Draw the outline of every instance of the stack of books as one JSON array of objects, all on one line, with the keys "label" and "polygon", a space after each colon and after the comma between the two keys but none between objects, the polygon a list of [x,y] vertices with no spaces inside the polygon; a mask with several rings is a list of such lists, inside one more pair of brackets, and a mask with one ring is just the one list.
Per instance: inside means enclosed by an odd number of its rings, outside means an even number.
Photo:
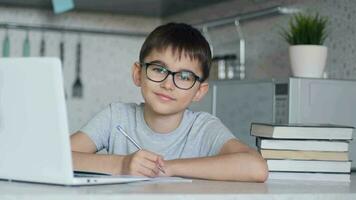
[{"label": "stack of books", "polygon": [[305,180],[338,181],[350,181],[351,163],[349,159],[349,143],[352,138],[354,128],[348,126],[328,125],[286,124],[282,125],[259,123],[251,123],[251,135],[256,137],[256,145],[262,156],[266,159],[269,170],[269,179],[284,179]]}]

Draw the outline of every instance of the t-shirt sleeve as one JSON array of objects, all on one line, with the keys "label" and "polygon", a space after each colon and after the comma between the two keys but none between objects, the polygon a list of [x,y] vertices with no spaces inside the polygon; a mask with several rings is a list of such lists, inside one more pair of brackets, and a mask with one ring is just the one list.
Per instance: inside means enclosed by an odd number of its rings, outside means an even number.
[{"label": "t-shirt sleeve", "polygon": [[210,156],[217,155],[220,151],[224,144],[231,139],[236,139],[236,138],[231,132],[219,119],[215,118],[206,123],[206,125],[204,129],[204,136],[203,141],[204,141],[201,148],[203,155],[201,156]]},{"label": "t-shirt sleeve", "polygon": [[110,105],[97,114],[83,126],[80,130],[81,131],[88,135],[95,144],[97,149],[97,151],[99,151],[105,148],[107,150],[108,150],[109,142],[109,138],[111,129],[111,125],[112,115],[111,105]]}]

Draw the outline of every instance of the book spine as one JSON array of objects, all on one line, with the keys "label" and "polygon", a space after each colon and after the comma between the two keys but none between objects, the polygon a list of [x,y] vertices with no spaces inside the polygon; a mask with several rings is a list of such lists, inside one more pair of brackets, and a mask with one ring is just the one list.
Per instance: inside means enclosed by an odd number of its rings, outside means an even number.
[{"label": "book spine", "polygon": [[263,150],[260,150],[262,156],[266,159],[279,159],[300,160],[315,160],[334,161],[348,161],[349,157],[348,152],[339,152],[319,151],[309,151],[279,150],[267,150],[261,149]]},{"label": "book spine", "polygon": [[301,139],[297,140],[285,139],[268,139],[257,137],[256,138],[256,147],[259,149],[264,149],[287,150],[291,150],[314,151],[324,151],[343,152],[347,152],[349,149],[349,140],[311,140],[305,139],[301,140]]},{"label": "book spine", "polygon": [[295,172],[325,172],[346,173],[350,173],[351,169],[351,162],[347,161],[348,162],[338,161],[313,161],[285,160],[267,160],[267,166],[268,164],[269,171],[274,171]]}]

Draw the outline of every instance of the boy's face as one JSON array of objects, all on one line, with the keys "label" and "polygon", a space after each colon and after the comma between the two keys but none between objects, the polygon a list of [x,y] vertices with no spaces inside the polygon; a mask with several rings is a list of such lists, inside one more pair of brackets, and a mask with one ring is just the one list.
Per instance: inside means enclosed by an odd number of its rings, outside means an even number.
[{"label": "boy's face", "polygon": [[[205,95],[208,90],[208,83],[206,82],[201,83],[197,80],[191,89],[185,90],[179,88],[174,84],[172,75],[168,75],[166,79],[161,82],[155,82],[149,79],[146,74],[146,67],[142,66],[139,63],[135,63],[133,67],[133,79],[135,84],[140,87],[146,104],[151,111],[161,115],[168,115],[181,113],[189,106],[192,101],[198,101]],[[173,54],[173,50],[169,47],[161,51],[153,50],[144,60],[145,63],[156,63],[164,67],[173,72],[186,71],[190,71],[201,78],[203,76],[200,62],[196,60],[191,60],[189,56],[185,56],[183,51],[180,60],[178,53]]]}]

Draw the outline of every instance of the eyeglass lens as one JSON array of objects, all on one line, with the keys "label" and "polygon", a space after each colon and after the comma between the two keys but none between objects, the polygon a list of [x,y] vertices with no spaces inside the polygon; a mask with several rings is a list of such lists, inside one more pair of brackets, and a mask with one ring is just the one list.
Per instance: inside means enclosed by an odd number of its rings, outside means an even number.
[{"label": "eyeglass lens", "polygon": [[189,71],[172,72],[170,71],[166,68],[162,66],[155,64],[150,63],[152,64],[146,64],[146,69],[147,77],[151,80],[157,82],[161,82],[165,80],[169,75],[169,74],[173,74],[173,81],[176,86],[177,87],[181,89],[189,89],[194,85],[196,81],[196,77],[195,74]]}]

